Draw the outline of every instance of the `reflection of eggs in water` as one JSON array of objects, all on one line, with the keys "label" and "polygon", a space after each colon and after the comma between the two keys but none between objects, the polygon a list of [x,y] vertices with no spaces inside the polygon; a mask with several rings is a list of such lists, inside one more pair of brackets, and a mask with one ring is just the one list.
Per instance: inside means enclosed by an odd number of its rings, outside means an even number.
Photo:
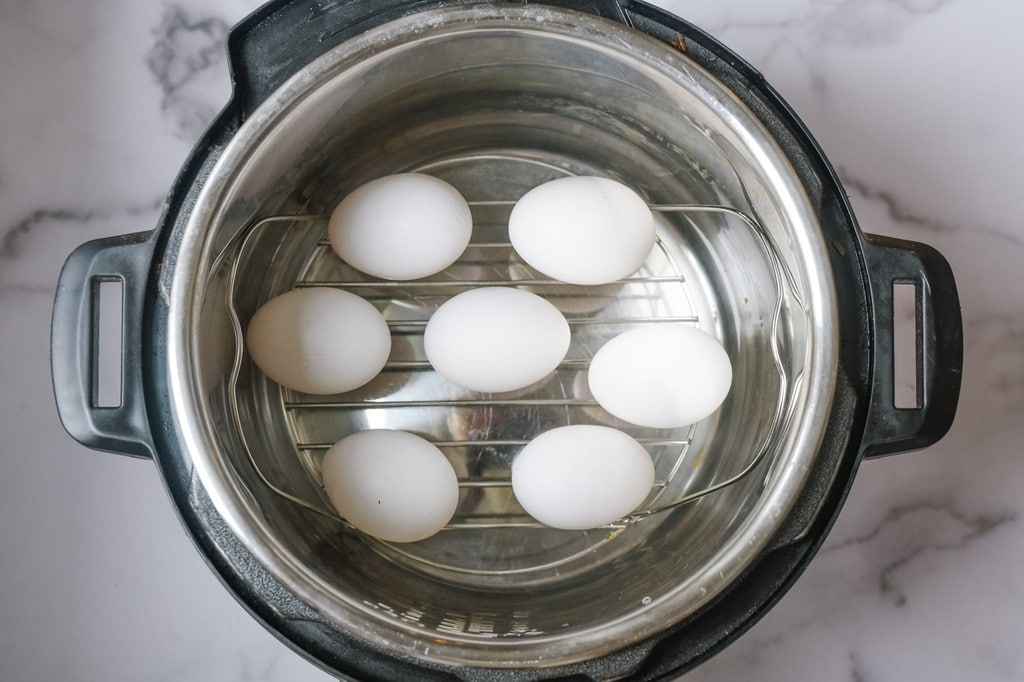
[{"label": "reflection of eggs in water", "polygon": [[708,416],[718,408],[728,394],[732,379],[731,362],[726,352],[714,337],[692,326],[679,324],[657,324],[626,331],[603,345],[592,359],[589,370],[589,387],[595,399],[610,413],[631,423],[654,428],[673,428],[692,424]]},{"label": "reflection of eggs in water", "polygon": [[328,497],[340,515],[357,529],[380,539],[395,542],[413,542],[433,535],[446,525],[456,511],[459,495],[458,479],[449,461],[437,447],[420,437],[407,432],[390,430],[370,430],[352,434],[334,444],[324,457],[321,468],[323,484]]},{"label": "reflection of eggs in water", "polygon": [[561,529],[580,530],[598,527],[620,519],[636,509],[650,493],[655,474],[653,463],[647,451],[629,435],[612,428],[590,425],[575,425],[552,429],[536,437],[517,454],[512,465],[512,487],[517,500],[532,517],[544,524]]},{"label": "reflection of eggs in water", "polygon": [[312,394],[332,394],[352,390],[367,383],[381,371],[390,354],[391,339],[387,323],[373,305],[354,294],[329,288],[306,288],[291,291],[276,297],[258,309],[250,321],[246,334],[247,348],[254,362],[273,380],[295,390]]},{"label": "reflection of eggs in water", "polygon": [[555,369],[565,356],[570,342],[570,329],[565,319],[554,306],[538,296],[522,290],[502,287],[488,287],[470,290],[457,295],[442,304],[429,320],[424,335],[424,346],[427,357],[436,371],[451,382],[473,390],[485,392],[505,392],[522,388],[541,380]]},{"label": "reflection of eggs in water", "polygon": [[371,275],[392,280],[409,280],[427,277],[441,271],[456,261],[468,245],[472,230],[472,216],[466,201],[456,189],[440,179],[424,174],[407,173],[382,177],[364,184],[349,194],[336,208],[331,216],[328,229],[330,243],[340,258],[356,269]]},{"label": "reflection of eggs in water", "polygon": [[548,276],[564,282],[587,285],[604,284],[626,277],[638,269],[650,253],[656,239],[654,218],[644,200],[632,190],[617,181],[601,177],[578,176],[561,178],[544,183],[527,192],[515,205],[509,219],[509,238],[517,254],[531,266]]}]

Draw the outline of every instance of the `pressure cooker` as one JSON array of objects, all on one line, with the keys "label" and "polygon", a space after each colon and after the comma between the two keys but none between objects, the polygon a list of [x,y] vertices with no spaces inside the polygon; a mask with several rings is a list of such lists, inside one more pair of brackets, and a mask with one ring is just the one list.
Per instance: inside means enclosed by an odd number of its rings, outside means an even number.
[{"label": "pressure cooker", "polygon": [[[550,0],[544,3],[461,0],[277,0],[245,19],[227,38],[234,94],[182,166],[154,230],[89,242],[72,252],[60,276],[52,323],[52,374],[60,417],[69,434],[90,448],[153,459],[185,528],[210,566],[245,609],[294,649],[333,675],[352,680],[667,680],[693,667],[736,639],[779,600],[810,561],[835,520],[862,459],[930,446],[953,421],[960,385],[962,326],[956,288],[947,261],[929,246],[860,232],[837,174],[796,114],[756,69],[699,28],[639,0]],[[537,184],[574,174],[612,177],[630,186],[658,211],[658,246],[637,275],[602,287],[579,287],[540,279],[507,246],[510,205]],[[472,286],[522,287],[546,297],[571,320],[580,355],[530,390],[501,394],[453,394],[442,389],[422,357],[422,324],[442,301]],[[584,380],[590,340],[661,316],[687,320],[715,336],[733,359],[733,389],[714,416],[681,430],[654,430],[617,423],[589,398]],[[245,352],[244,330],[255,309],[279,293],[314,285],[351,290],[377,306],[392,327],[392,366],[366,388],[337,396],[308,396],[280,386],[261,373]],[[474,238],[462,259],[436,278],[395,283],[355,274],[335,257],[325,239],[326,216],[345,195],[368,180],[404,171],[431,174],[455,186],[473,206]],[[659,485],[639,512],[604,528],[568,532],[529,522],[508,490],[508,466],[518,449],[545,429],[580,423],[615,424],[649,448]],[[387,543],[358,532],[332,510],[319,479],[324,449],[345,435],[370,428],[406,429],[432,441],[450,458],[461,482],[458,510],[447,528],[420,543]],[[96,292],[108,280],[123,287],[122,392],[115,406],[96,402]],[[916,401],[898,408],[894,400],[894,289],[909,284],[916,304]]]}]

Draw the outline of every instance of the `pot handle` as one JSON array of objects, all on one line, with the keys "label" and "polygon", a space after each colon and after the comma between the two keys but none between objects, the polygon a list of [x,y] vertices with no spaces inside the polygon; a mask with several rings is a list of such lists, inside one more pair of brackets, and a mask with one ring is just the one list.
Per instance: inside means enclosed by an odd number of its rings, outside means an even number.
[{"label": "pot handle", "polygon": [[[242,118],[246,118],[282,84],[312,61],[335,46],[368,30],[410,14],[437,8],[474,4],[483,0],[277,0],[261,7],[232,28],[227,40],[229,61],[234,89],[233,104],[239,108]],[[618,0],[543,0],[544,4],[571,8],[628,24],[629,20]],[[531,4],[535,0],[522,0],[522,4]]]},{"label": "pot handle", "polygon": [[[68,258],[60,274],[55,297],[51,330],[51,368],[54,392],[59,415],[64,428],[75,440],[90,448],[138,457],[152,457],[152,448],[144,402],[141,372],[144,297],[153,250],[150,233],[136,233],[91,241],[79,246]],[[98,399],[98,374],[99,290],[102,282],[120,282],[122,294],[121,321],[120,402],[113,406],[100,406]]]},{"label": "pot handle", "polygon": [[[871,397],[864,440],[865,456],[875,457],[928,447],[942,438],[951,426],[959,398],[963,357],[963,334],[960,304],[953,275],[949,264],[939,252],[925,244],[875,235],[866,235],[865,258],[870,283],[875,344]],[[913,285],[916,292],[917,326],[917,407],[897,408],[895,404],[894,337],[894,287],[901,284]]]}]

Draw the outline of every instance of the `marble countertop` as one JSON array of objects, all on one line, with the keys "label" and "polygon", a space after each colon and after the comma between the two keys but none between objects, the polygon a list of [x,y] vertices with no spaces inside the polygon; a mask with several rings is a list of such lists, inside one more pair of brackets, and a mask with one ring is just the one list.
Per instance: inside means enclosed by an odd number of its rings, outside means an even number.
[{"label": "marble countertop", "polygon": [[[1021,132],[1024,4],[995,0],[661,0],[663,5],[708,30],[756,65],[801,115],[841,174],[864,230],[928,242],[950,259],[963,305],[966,346],[962,399],[956,422],[944,441],[924,451],[864,463],[827,544],[790,593],[751,631],[688,677],[688,681],[732,680],[846,682],[905,680],[998,682],[1024,679],[1024,493],[1024,283],[1024,222],[1015,198],[1022,191]],[[257,0],[90,1],[2,0],[0,15],[0,387],[0,679],[15,681],[320,681],[328,677],[282,645],[236,604],[204,564],[177,522],[153,463],[85,450],[63,432],[54,409],[48,362],[49,323],[56,278],[65,255],[87,239],[154,227],[160,204],[190,147],[229,94],[223,42],[229,27],[258,5]]]}]

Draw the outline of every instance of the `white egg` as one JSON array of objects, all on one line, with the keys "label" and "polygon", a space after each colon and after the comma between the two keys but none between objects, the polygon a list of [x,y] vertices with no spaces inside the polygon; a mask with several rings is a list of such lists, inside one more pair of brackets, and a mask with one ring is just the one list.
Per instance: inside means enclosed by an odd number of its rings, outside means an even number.
[{"label": "white egg", "polygon": [[732,367],[727,353],[714,337],[690,325],[678,324],[656,324],[624,332],[607,342],[594,356],[589,367],[588,380],[591,392],[600,405],[616,417],[635,424],[657,428],[673,428],[692,424],[710,415],[719,407],[729,392],[732,379]]},{"label": "white egg", "polygon": [[574,530],[595,528],[618,520],[635,510],[647,497],[654,482],[655,470],[650,456],[640,444],[624,432],[612,428],[592,425],[573,425],[553,429],[538,436],[526,445],[515,457],[511,469],[513,491],[517,500],[533,518],[551,527]]},{"label": "white egg", "polygon": [[328,228],[329,241],[340,258],[358,270],[377,277],[395,280],[409,280],[427,277],[441,271],[456,261],[468,245],[472,230],[472,216],[466,201],[456,189],[440,179],[425,174],[407,173],[382,177],[366,183],[349,194],[333,211]]},{"label": "white egg", "polygon": [[391,350],[391,338],[387,323],[373,305],[352,293],[329,288],[306,288],[291,291],[276,297],[258,309],[249,322],[246,337],[249,354],[260,369],[276,382],[298,391],[313,394],[331,394],[349,391],[365,384],[375,377],[385,365]]},{"label": "white egg", "polygon": [[516,203],[509,218],[509,238],[517,254],[531,266],[547,276],[569,283],[586,285],[605,284],[628,276],[637,270],[651,252],[656,236],[653,215],[643,199],[632,190],[619,182],[602,177],[579,176],[556,179],[533,188]]},{"label": "white egg", "polygon": [[450,462],[437,447],[420,437],[407,432],[391,430],[369,430],[350,435],[335,443],[326,454],[322,462],[322,479],[326,493],[339,514],[356,528],[374,537],[393,542],[413,542],[433,535],[447,524],[456,510],[459,496],[458,480]]},{"label": "white egg", "polygon": [[552,372],[564,358],[570,344],[570,330],[564,316],[551,304],[539,296],[515,288],[489,287],[470,290],[459,294],[442,304],[429,320],[424,335],[424,347],[428,359],[436,371],[449,381],[469,389],[485,392],[504,392],[519,389],[539,381]]}]

